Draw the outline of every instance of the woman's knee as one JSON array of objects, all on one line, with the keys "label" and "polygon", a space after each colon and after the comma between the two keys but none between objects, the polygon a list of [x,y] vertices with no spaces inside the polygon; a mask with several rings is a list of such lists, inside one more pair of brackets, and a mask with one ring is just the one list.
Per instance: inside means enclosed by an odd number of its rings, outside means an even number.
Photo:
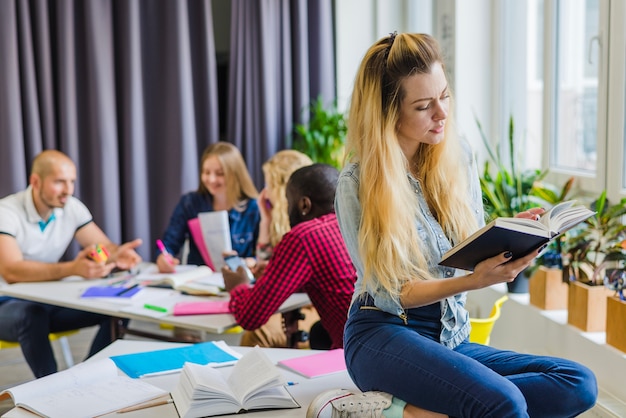
[{"label": "woman's knee", "polygon": [[587,367],[580,365],[577,369],[577,375],[574,384],[575,389],[571,391],[572,397],[572,405],[578,404],[578,413],[581,413],[593,407],[597,401],[598,393],[598,387],[595,374],[589,369]]}]

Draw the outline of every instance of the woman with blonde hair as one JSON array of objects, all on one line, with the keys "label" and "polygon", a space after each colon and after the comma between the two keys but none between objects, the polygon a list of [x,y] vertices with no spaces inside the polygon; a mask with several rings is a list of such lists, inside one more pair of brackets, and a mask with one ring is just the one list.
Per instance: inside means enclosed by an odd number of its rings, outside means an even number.
[{"label": "woman with blonde hair", "polygon": [[261,218],[257,248],[257,260],[268,260],[271,255],[273,249],[278,243],[284,234],[291,230],[287,211],[286,186],[290,176],[295,170],[313,163],[310,157],[297,150],[287,149],[278,152],[262,165],[266,187],[261,192],[259,198],[259,205]]},{"label": "woman with blonde hair", "polygon": [[[537,252],[517,258],[507,251],[479,263],[472,273],[438,265],[443,254],[484,224],[481,192],[475,162],[468,146],[456,137],[449,122],[452,100],[438,43],[427,34],[392,34],[375,43],[367,52],[357,73],[348,116],[347,151],[351,158],[338,180],[335,206],[341,232],[357,272],[357,279],[344,335],[345,358],[350,377],[365,394],[341,390],[325,392],[311,403],[306,417],[360,416],[405,417],[575,417],[593,406],[597,396],[597,384],[593,372],[580,364],[560,358],[517,353],[469,342],[470,323],[465,305],[467,291],[511,281],[531,263]],[[540,210],[517,215],[529,218],[536,217]]]},{"label": "woman with blonde hair", "polygon": [[[198,189],[183,195],[174,210],[162,239],[166,249],[173,255],[179,254],[186,239],[189,239],[189,251],[186,263],[200,265],[205,263],[190,233],[188,222],[202,212],[225,210],[228,214],[233,251],[243,257],[250,257],[254,256],[259,229],[260,215],[257,202],[258,192],[252,180],[240,151],[233,144],[226,142],[216,142],[206,148],[201,157]],[[159,254],[156,261],[160,272],[174,272],[174,266],[180,262],[176,257],[171,264],[163,254]]]}]

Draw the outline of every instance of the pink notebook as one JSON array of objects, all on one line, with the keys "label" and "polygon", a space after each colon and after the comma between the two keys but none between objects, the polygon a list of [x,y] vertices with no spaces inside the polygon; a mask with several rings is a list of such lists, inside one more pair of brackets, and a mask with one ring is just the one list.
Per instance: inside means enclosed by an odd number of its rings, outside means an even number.
[{"label": "pink notebook", "polygon": [[213,301],[185,302],[179,302],[174,305],[173,312],[173,316],[193,315],[212,314],[229,313],[228,300],[220,301],[215,300]]},{"label": "pink notebook", "polygon": [[278,361],[278,365],[308,378],[313,378],[327,375],[347,370],[345,362],[343,349],[335,349],[311,355]]},{"label": "pink notebook", "polygon": [[204,240],[201,228],[199,218],[194,218],[189,220],[188,221],[188,226],[190,230],[192,238],[200,253],[206,265],[215,271],[215,269],[210,256],[208,252],[206,244]]}]

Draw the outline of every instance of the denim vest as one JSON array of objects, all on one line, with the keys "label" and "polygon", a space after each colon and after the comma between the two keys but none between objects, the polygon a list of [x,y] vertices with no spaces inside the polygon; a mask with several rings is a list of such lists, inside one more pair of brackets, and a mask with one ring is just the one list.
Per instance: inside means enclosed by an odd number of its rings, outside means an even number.
[{"label": "denim vest", "polygon": [[[338,183],[335,204],[337,216],[344,240],[349,251],[358,276],[355,285],[353,301],[366,290],[363,287],[363,265],[358,254],[358,227],[361,217],[361,207],[358,198],[358,192],[360,179],[358,164],[349,164],[342,170]],[[416,203],[421,211],[422,219],[416,219],[416,227],[422,241],[426,245],[424,251],[430,260],[440,260],[444,253],[452,247],[441,226],[431,213],[426,202],[420,183],[407,172],[407,178],[415,192]],[[468,313],[465,308],[466,292],[441,300],[441,329],[440,342],[447,347],[454,348],[468,337],[470,328]],[[474,159],[469,157],[468,173],[470,180],[470,188],[468,197],[471,201],[479,226],[484,226],[484,216],[479,179]],[[404,316],[405,312],[398,299],[385,292],[377,292],[374,301],[376,307],[393,315]],[[467,273],[457,269],[440,266],[435,262],[429,266],[429,273],[436,278],[447,278]]]}]

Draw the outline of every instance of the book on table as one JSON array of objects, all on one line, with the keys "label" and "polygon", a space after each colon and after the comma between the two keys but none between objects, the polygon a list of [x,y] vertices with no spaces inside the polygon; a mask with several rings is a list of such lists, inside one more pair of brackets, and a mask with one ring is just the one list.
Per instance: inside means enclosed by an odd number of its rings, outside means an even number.
[{"label": "book on table", "polygon": [[85,418],[103,415],[125,408],[168,395],[166,391],[146,382],[119,375],[116,365],[109,358],[84,362],[68,369],[10,388],[0,392],[0,399],[11,397],[15,405],[43,417]]},{"label": "book on table", "polygon": [[172,398],[181,418],[192,418],[239,413],[256,410],[298,408],[300,407],[285,386],[287,382],[279,370],[258,346],[247,353],[236,363],[228,377],[218,370],[211,367],[188,363],[184,365],[178,384],[172,391]]},{"label": "book on table", "polygon": [[343,349],[335,349],[308,355],[279,361],[278,365],[308,378],[313,378],[325,376],[347,370]]},{"label": "book on table", "polygon": [[568,230],[597,213],[581,205],[575,205],[575,201],[565,201],[554,206],[543,214],[538,220],[513,217],[500,217],[492,221],[460,243],[456,245],[444,255],[439,264],[445,266],[457,268],[469,271],[473,271],[476,265],[481,261],[509,250],[513,255],[511,260],[523,257],[539,249]]},{"label": "book on table", "polygon": [[135,279],[144,286],[165,287],[171,288],[192,295],[215,295],[224,294],[224,280],[221,272],[215,272],[209,266],[183,265],[177,265],[175,273],[158,273],[155,269],[140,273]]}]

